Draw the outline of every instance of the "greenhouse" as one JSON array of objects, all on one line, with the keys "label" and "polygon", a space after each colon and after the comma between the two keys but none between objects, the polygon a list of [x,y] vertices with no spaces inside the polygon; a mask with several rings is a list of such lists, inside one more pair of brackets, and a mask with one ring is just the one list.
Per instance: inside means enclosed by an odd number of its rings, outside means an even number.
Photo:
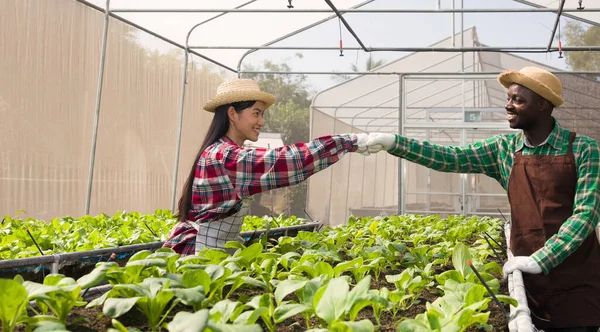
[{"label": "greenhouse", "polygon": [[[246,151],[278,150],[329,135],[386,133],[457,148],[501,135],[519,133],[507,123],[507,90],[497,78],[504,71],[536,66],[554,74],[561,83],[564,102],[551,113],[561,127],[597,142],[600,138],[600,74],[600,0],[493,0],[402,0],[5,0],[0,15],[1,54],[0,107],[0,214],[0,326],[7,331],[544,331],[560,313],[539,317],[539,305],[531,296],[527,269],[503,273],[503,265],[521,255],[511,252],[511,226],[521,217],[513,215],[506,189],[495,179],[481,172],[468,173],[437,171],[384,151],[370,154],[348,153],[298,184],[260,192],[250,198],[237,241],[185,255],[166,245],[178,225],[178,205],[196,156],[216,116],[202,109],[226,82],[247,77],[278,99],[265,113],[259,138],[238,143]],[[599,225],[583,242],[592,253],[600,243]],[[600,308],[592,297],[586,306]]]}]

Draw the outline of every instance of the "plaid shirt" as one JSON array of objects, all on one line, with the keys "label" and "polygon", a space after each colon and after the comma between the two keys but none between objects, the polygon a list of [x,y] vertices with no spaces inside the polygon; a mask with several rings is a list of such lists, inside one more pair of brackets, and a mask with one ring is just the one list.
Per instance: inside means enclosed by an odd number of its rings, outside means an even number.
[{"label": "plaid shirt", "polygon": [[[460,173],[483,173],[497,180],[507,190],[515,152],[522,150],[523,155],[560,155],[568,153],[569,131],[560,127],[555,118],[555,125],[546,142],[538,147],[529,147],[524,144],[523,136],[519,133],[500,135],[464,146],[441,146],[396,135],[395,147],[388,151],[394,155],[438,171]],[[577,136],[573,144],[573,152],[575,156],[578,178],[572,217],[564,222],[558,233],[546,241],[545,245],[531,256],[546,274],[577,249],[586,238],[595,231],[598,222],[600,209],[599,176],[600,155],[597,141],[585,136]]]},{"label": "plaid shirt", "polygon": [[[243,200],[255,194],[274,189],[298,184],[314,174],[336,163],[345,153],[355,151],[357,147],[357,136],[352,134],[324,136],[307,143],[301,143],[280,147],[275,149],[255,148],[247,149],[239,146],[226,136],[206,148],[197,164],[192,189],[192,205],[187,220],[203,223],[223,219],[236,213],[241,209]],[[169,239],[163,245],[172,248],[177,252],[184,254],[193,254],[195,249],[195,238],[197,231],[188,223],[178,223],[172,231]]]}]

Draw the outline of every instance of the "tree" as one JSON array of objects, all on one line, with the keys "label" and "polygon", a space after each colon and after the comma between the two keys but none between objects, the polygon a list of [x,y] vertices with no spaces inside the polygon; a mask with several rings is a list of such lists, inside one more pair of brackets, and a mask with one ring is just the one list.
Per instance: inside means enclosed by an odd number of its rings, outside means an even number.
[{"label": "tree", "polygon": [[[262,131],[282,134],[282,142],[286,145],[302,142],[306,142],[310,139],[309,134],[310,105],[311,101],[309,88],[306,75],[284,74],[271,75],[265,74],[248,74],[243,77],[255,79],[263,90],[273,94],[277,97],[277,102],[265,114],[265,125]],[[299,216],[304,214],[306,200],[307,184],[304,182],[298,185],[289,187],[285,189],[290,205],[287,213]],[[262,69],[267,71],[288,72],[292,69],[285,63],[274,63],[267,60],[262,65]],[[244,71],[258,71],[252,66],[246,65]],[[300,53],[296,57],[303,57]]]},{"label": "tree", "polygon": [[[283,74],[279,75],[257,74],[245,75],[245,77],[253,79],[257,81],[262,90],[267,91],[273,94],[277,97],[277,102],[265,114],[265,125],[262,129],[266,132],[281,133],[283,142],[285,145],[301,142],[305,142],[309,140],[309,110],[311,102],[309,88],[306,81],[307,77],[303,75]],[[266,60],[263,64],[264,70],[269,71],[286,72],[290,72],[290,67],[286,63],[278,64]],[[244,71],[257,71],[262,69],[257,69],[247,64]]]},{"label": "tree", "polygon": [[[567,45],[572,46],[595,46],[600,45],[600,27],[592,26],[586,28],[581,24],[574,21],[569,21],[564,27],[564,37]],[[596,71],[600,70],[600,52],[589,52],[565,52],[564,56],[565,56],[567,64],[572,70],[591,71]],[[594,79],[596,75],[591,75]]]},{"label": "tree", "polygon": [[[385,60],[374,60],[371,53],[370,53],[365,63],[365,71],[370,71],[385,64]],[[341,74],[337,74],[332,76],[332,78],[337,81],[341,82],[349,79],[353,76],[351,75]],[[350,69],[354,72],[359,72],[361,71],[359,67],[355,64],[351,64]]]}]

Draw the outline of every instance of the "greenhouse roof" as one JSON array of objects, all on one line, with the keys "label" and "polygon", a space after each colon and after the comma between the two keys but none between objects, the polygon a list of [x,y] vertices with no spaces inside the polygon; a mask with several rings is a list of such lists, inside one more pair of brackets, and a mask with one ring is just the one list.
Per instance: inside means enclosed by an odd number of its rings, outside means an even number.
[{"label": "greenhouse roof", "polygon": [[[343,50],[385,54],[392,52],[408,52],[431,51],[427,46],[449,32],[464,30],[460,27],[452,30],[448,23],[463,14],[467,26],[481,26],[476,20],[482,18],[492,26],[494,40],[487,44],[498,52],[538,53],[557,52],[558,48],[555,38],[559,13],[567,17],[576,18],[590,24],[597,24],[600,20],[600,0],[584,1],[585,11],[578,10],[578,0],[567,0],[562,7],[561,2],[509,0],[486,2],[484,8],[481,1],[436,1],[427,2],[415,0],[396,1],[382,0],[218,0],[195,1],[191,0],[77,0],[102,10],[109,4],[111,14],[160,38],[165,38],[181,46],[187,45],[189,50],[234,72],[240,71],[248,53],[258,53],[269,59],[273,51],[284,53],[303,51],[319,56],[325,52],[339,51],[340,37],[343,42]],[[505,34],[497,34],[505,22],[521,24],[525,32],[517,42]],[[473,51],[462,45],[454,45],[458,51]],[[522,13],[534,15],[522,20]],[[457,8],[459,2],[462,9]]]}]

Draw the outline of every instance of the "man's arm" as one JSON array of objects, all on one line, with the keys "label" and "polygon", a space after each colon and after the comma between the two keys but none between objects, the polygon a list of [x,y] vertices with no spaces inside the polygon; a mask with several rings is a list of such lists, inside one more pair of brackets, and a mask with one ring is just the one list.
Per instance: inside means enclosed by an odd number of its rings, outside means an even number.
[{"label": "man's arm", "polygon": [[546,241],[545,245],[537,251],[531,256],[536,263],[541,267],[544,274],[546,274],[553,268],[561,263],[580,246],[587,237],[594,232],[597,225],[599,217],[600,201],[599,184],[600,178],[599,174],[600,154],[597,142],[592,139],[582,144],[585,144],[577,161],[578,166],[577,168],[578,178],[576,187],[576,191],[572,216],[564,222],[557,233]]},{"label": "man's arm", "polygon": [[435,144],[398,135],[394,135],[396,136],[393,146],[387,151],[391,154],[419,164],[437,171],[459,173],[483,173],[500,181],[500,169],[498,163],[498,152],[501,142],[501,136],[496,136],[464,146],[448,146]]}]

